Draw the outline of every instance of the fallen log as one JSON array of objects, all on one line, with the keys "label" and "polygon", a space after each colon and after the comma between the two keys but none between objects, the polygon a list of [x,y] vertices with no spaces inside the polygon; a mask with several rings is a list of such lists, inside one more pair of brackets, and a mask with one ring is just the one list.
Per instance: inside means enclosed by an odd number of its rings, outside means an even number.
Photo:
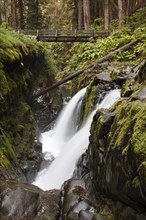
[{"label": "fallen log", "polygon": [[111,52],[98,60],[84,68],[84,69],[79,70],[61,80],[54,84],[50,86],[48,86],[40,91],[31,98],[31,102],[32,101],[37,98],[45,94],[49,91],[54,89],[59,86],[71,80],[81,74],[85,71],[91,68],[96,65],[100,64],[105,61],[106,61],[112,57],[114,55],[121,51],[124,51],[128,49],[136,43],[137,43],[137,41],[133,41],[129,43]]}]

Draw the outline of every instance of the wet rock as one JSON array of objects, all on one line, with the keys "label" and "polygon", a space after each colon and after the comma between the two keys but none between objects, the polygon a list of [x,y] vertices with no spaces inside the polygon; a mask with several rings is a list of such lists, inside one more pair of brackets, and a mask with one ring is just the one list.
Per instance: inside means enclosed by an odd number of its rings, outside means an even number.
[{"label": "wet rock", "polygon": [[136,220],[145,220],[146,218],[146,213],[144,214],[137,214],[136,216]]},{"label": "wet rock", "polygon": [[107,220],[107,219],[101,216],[98,216],[94,215],[92,219],[93,220]]},{"label": "wet rock", "polygon": [[63,212],[63,220],[75,219],[76,220],[80,218],[81,214],[78,214],[82,211],[86,211],[89,213],[90,213],[94,212],[95,208],[94,204],[92,202],[88,196],[88,195],[84,181],[79,179],[71,179],[65,183],[64,189],[64,193]]},{"label": "wet rock", "polygon": [[145,87],[141,89],[134,95],[135,100],[136,99],[138,99],[144,102],[146,102],[146,87]]},{"label": "wet rock", "polygon": [[93,214],[92,214],[88,211],[81,210],[79,213],[79,220],[92,220],[92,218]]},{"label": "wet rock", "polygon": [[61,90],[58,89],[52,92],[49,92],[49,94],[47,94],[38,98],[33,104],[32,109],[34,113],[34,115],[40,130],[43,131],[44,131],[51,128],[52,126],[52,124],[58,115],[62,107],[63,102],[61,94]]},{"label": "wet rock", "polygon": [[126,207],[124,211],[123,212],[119,214],[121,218],[127,220],[125,219],[132,220],[136,220],[136,211],[133,209],[129,207]]},{"label": "wet rock", "polygon": [[53,155],[49,152],[45,153],[47,152],[43,153],[43,158],[40,166],[40,170],[41,170],[50,166],[50,165],[53,161],[55,159]]},{"label": "wet rock", "polygon": [[54,220],[58,217],[60,209],[59,205],[60,201],[60,190],[48,191],[45,192],[37,187],[32,185],[19,183],[14,181],[2,181],[1,179],[0,184],[0,219],[5,220],[35,220],[33,219],[40,220],[46,219]]},{"label": "wet rock", "polygon": [[110,74],[105,72],[103,72],[101,73],[96,76],[97,78],[98,79],[104,81],[110,82],[111,80]]},{"label": "wet rock", "polygon": [[[114,111],[110,110],[113,115],[110,116],[109,112],[101,110],[97,112],[93,119],[93,122],[91,126],[91,133],[88,154],[90,162],[90,173],[97,193],[111,199],[121,201],[125,206],[124,210],[119,211],[115,204],[116,210],[115,215],[118,215],[117,219],[123,220],[128,219],[136,220],[137,212],[141,214],[141,218],[146,218],[145,212],[146,208],[146,168],[145,164],[146,158],[145,144],[146,138],[145,134],[146,130],[145,116],[146,112],[145,97],[145,86],[136,85],[134,73],[131,81],[135,82],[134,87],[131,83],[131,94],[130,99],[123,99],[114,107]],[[133,101],[134,95],[139,100]],[[144,77],[144,74],[140,76]]]},{"label": "wet rock", "polygon": [[42,148],[42,144],[39,142],[34,142],[34,145],[33,143],[32,148],[29,153],[24,150],[22,153],[22,151],[17,155],[18,161],[20,165],[22,171],[26,178],[27,182],[31,183],[32,182],[33,182],[36,175],[40,166],[42,159],[42,151],[41,153]]},{"label": "wet rock", "polygon": [[82,178],[89,173],[89,165],[88,156],[85,152],[84,154],[82,154],[77,163],[73,176],[76,178]]}]

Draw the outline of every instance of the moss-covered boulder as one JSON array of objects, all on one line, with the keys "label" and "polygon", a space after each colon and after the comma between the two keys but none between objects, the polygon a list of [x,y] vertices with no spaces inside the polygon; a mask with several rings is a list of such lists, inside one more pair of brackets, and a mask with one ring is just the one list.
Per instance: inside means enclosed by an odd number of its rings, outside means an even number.
[{"label": "moss-covered boulder", "polygon": [[[130,215],[137,219],[139,219],[135,217],[141,215],[145,217],[146,207],[146,110],[145,91],[144,87],[145,83],[144,77],[140,83],[139,79],[145,75],[143,75],[145,68],[145,62],[139,69],[133,79],[134,82],[129,98],[122,98],[114,107],[109,110],[99,110],[94,117],[91,129],[90,143],[88,152],[90,163],[91,176],[97,193],[105,196],[105,197],[120,201],[128,206],[132,207],[135,211],[135,215],[133,210]],[[119,219],[125,219],[123,216]],[[127,214],[128,217],[129,210]]]}]

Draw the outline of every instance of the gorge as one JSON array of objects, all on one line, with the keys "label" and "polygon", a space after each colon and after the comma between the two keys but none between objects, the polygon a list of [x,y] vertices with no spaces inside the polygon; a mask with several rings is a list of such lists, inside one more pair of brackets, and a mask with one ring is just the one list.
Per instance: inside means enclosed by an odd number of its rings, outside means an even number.
[{"label": "gorge", "polygon": [[[131,17],[122,30],[114,29],[118,23],[111,24],[113,30],[110,36],[86,43],[64,44],[51,44],[39,42],[32,36],[25,36],[12,30],[8,27],[0,26],[0,219],[5,220],[146,220],[146,82],[145,19],[145,9],[143,8]],[[74,72],[79,72],[83,72],[66,84],[44,94],[38,98],[33,99],[42,89],[53,85]],[[61,111],[64,104],[64,87],[68,90],[71,98]],[[128,44],[132,45],[125,51],[117,50]],[[108,59],[97,63],[108,54],[112,54]],[[114,55],[113,51],[117,51]]]}]

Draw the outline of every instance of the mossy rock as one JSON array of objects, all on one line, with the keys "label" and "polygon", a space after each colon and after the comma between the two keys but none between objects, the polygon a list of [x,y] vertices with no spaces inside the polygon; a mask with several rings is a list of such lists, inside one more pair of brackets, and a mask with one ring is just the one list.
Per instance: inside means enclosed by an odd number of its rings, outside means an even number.
[{"label": "mossy rock", "polygon": [[138,91],[142,89],[142,88],[146,86],[146,63],[145,61],[143,62],[139,65],[137,65],[129,75],[125,84],[123,85],[121,94],[122,94],[123,97],[130,97],[132,99],[137,99],[136,95]]},{"label": "mossy rock", "polygon": [[93,122],[91,128],[90,144],[89,146],[91,171],[93,172],[93,180],[97,190],[101,192],[105,195],[107,195],[111,198],[117,199],[131,206],[135,209],[141,211],[145,209],[146,195],[146,183],[145,179],[146,173],[145,165],[146,157],[146,113],[146,104],[141,103],[140,101],[130,102],[125,100],[121,103],[120,101],[117,106],[114,114],[112,120],[110,120],[110,126],[107,126],[107,121],[105,116],[107,113],[101,110],[97,112],[93,119]]},{"label": "mossy rock", "polygon": [[95,105],[97,101],[97,90],[96,86],[97,84],[97,80],[95,77],[94,80],[93,79],[87,88],[86,94],[84,102],[85,103],[83,111],[83,123],[84,123],[91,112],[92,112]]},{"label": "mossy rock", "polygon": [[123,155],[128,151],[128,148],[132,148],[133,152],[134,151],[135,155],[139,155],[138,156],[136,161],[138,162],[139,160],[143,162],[146,158],[146,138],[145,134],[146,130],[146,105],[143,105],[140,101],[136,101],[131,103],[127,103],[127,101],[124,101],[116,110],[116,114],[114,122],[111,130],[110,137],[110,143],[112,147],[112,148],[119,147],[122,149]]},{"label": "mossy rock", "polygon": [[[23,170],[18,172],[20,176],[24,176],[25,171],[24,168],[26,163],[29,164],[29,169],[35,168],[36,173],[41,157],[40,153],[41,149],[37,151],[35,148],[35,141],[37,141],[38,131],[37,125],[29,102],[30,98],[33,94],[39,88],[48,84],[52,84],[54,80],[54,75],[55,69],[51,61],[51,57],[48,51],[45,47],[43,43],[37,42],[35,38],[19,34],[13,31],[0,27],[0,80],[0,137],[1,141],[0,152],[1,167],[3,168],[3,172],[0,172],[0,176],[4,178],[19,178],[11,170]],[[4,169],[6,174],[4,176]]]},{"label": "mossy rock", "polygon": [[95,219],[99,220],[97,219],[102,220],[113,220],[114,218],[112,211],[113,210],[110,210],[108,206],[105,205],[105,206],[101,208],[100,212],[96,213],[94,213],[94,215],[93,219],[97,220]]}]

